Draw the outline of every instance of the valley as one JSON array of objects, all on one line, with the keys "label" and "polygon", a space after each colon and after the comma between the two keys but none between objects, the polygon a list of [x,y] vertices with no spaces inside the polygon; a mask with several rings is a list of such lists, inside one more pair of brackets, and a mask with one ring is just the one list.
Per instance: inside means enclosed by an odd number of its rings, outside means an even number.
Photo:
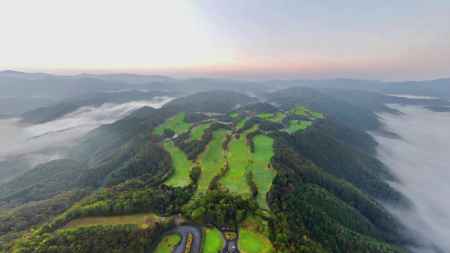
[{"label": "valley", "polygon": [[[332,119],[356,117],[370,121],[373,114],[362,112],[360,108],[338,100],[331,103],[327,95],[314,92],[315,100],[309,101],[309,89],[297,88],[268,94],[269,103],[261,103],[240,93],[221,91],[199,93],[175,99],[158,109],[144,107],[115,122],[91,131],[72,147],[68,148],[69,157],[46,163],[0,187],[0,203],[6,210],[0,214],[0,239],[11,252],[56,252],[65,251],[98,252],[106,249],[119,252],[241,252],[245,253],[262,252],[332,252],[338,248],[341,253],[362,249],[370,249],[374,253],[402,252],[399,232],[403,227],[380,205],[372,198],[381,197],[386,201],[398,201],[400,196],[381,179],[390,177],[383,166],[369,154],[360,150],[372,150],[371,137],[351,124],[338,123]],[[39,219],[29,219],[31,213],[19,208],[35,203]]]},{"label": "valley", "polygon": [[408,1],[263,1],[259,0],[163,1],[93,1],[18,0],[1,2],[0,13],[0,253],[450,253],[450,43],[450,0]]}]

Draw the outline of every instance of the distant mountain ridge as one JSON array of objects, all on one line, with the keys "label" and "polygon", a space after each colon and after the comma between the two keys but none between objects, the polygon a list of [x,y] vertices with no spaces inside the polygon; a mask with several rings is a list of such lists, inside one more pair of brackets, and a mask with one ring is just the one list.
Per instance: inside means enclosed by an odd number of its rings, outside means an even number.
[{"label": "distant mountain ridge", "polygon": [[260,96],[265,93],[287,88],[300,86],[304,87],[370,91],[386,94],[406,94],[435,97],[450,100],[450,78],[422,81],[389,82],[373,80],[342,79],[306,80],[294,80],[247,81],[230,79],[206,78],[194,78],[182,79],[159,75],[147,75],[120,73],[116,74],[90,74],[68,75],[55,75],[43,73],[28,73],[10,70],[0,71],[0,89],[3,93],[0,97],[0,104],[8,104],[0,109],[0,114],[17,114],[49,104],[49,102],[60,101],[92,93],[132,90],[159,91],[173,92],[185,95],[203,91],[216,90],[228,90],[240,92],[252,96]]},{"label": "distant mountain ridge", "polygon": [[328,79],[318,79],[314,80],[302,79],[258,81],[250,81],[222,78],[189,78],[185,79],[181,78],[174,78],[162,75],[151,75],[127,73],[95,74],[84,73],[73,75],[59,75],[43,73],[30,73],[11,70],[0,71],[0,78],[36,79],[48,78],[55,79],[97,79],[112,82],[119,82],[125,84],[139,84],[180,82],[188,84],[210,82],[210,84],[227,82],[232,83],[250,84],[269,85],[277,84],[283,86],[311,86],[323,88],[359,89],[376,91],[385,90],[392,90],[417,92],[424,88],[438,88],[448,92],[450,82],[450,78],[444,78],[428,80],[414,81],[395,81],[369,80],[344,78]]}]

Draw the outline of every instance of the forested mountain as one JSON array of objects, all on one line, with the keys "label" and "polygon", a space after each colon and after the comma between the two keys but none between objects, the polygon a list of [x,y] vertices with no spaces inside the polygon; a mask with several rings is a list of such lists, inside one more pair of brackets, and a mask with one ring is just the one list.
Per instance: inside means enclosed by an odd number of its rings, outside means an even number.
[{"label": "forested mountain", "polygon": [[21,120],[26,123],[34,123],[32,124],[43,123],[56,119],[73,112],[80,108],[89,106],[93,107],[102,105],[107,103],[112,104],[121,104],[134,101],[144,101],[155,100],[155,102],[170,96],[177,96],[173,93],[155,91],[151,92],[131,90],[127,91],[108,92],[88,94],[83,96],[79,96],[72,98],[66,99],[58,103],[28,111],[21,115]]},{"label": "forested mountain", "polygon": [[[228,91],[203,92],[175,99],[159,109],[145,107],[114,123],[96,129],[85,136],[71,148],[67,159],[53,161],[43,164],[5,184],[0,185],[0,218],[3,222],[0,228],[0,242],[6,252],[84,252],[89,248],[95,251],[138,252],[158,250],[162,232],[177,228],[174,222],[193,223],[205,228],[205,247],[212,247],[207,239],[215,229],[223,230],[225,226],[238,232],[243,241],[239,241],[240,249],[247,252],[250,243],[264,244],[270,252],[406,252],[403,246],[410,242],[408,233],[378,201],[409,205],[407,201],[385,181],[395,179],[374,155],[375,142],[365,131],[377,128],[379,124],[375,111],[387,109],[376,103],[343,99],[341,92],[298,87],[267,93],[259,100],[240,93]],[[368,93],[367,96],[378,97],[377,93]]]},{"label": "forested mountain", "polygon": [[102,74],[97,75],[91,74],[69,75],[64,76],[39,73],[28,73],[13,71],[0,71],[0,88],[3,92],[0,98],[0,114],[11,115],[16,115],[45,106],[53,105],[57,102],[61,102],[79,97],[92,96],[92,94],[126,91],[168,92],[174,94],[192,94],[198,92],[216,90],[230,90],[253,96],[259,96],[264,93],[291,87],[308,87],[316,89],[327,89],[367,91],[385,94],[413,94],[419,96],[430,96],[449,100],[450,96],[450,79],[441,79],[425,81],[397,82],[389,82],[370,80],[344,79],[314,80],[299,79],[289,80],[249,81],[207,78],[172,78],[165,76],[126,74]]}]

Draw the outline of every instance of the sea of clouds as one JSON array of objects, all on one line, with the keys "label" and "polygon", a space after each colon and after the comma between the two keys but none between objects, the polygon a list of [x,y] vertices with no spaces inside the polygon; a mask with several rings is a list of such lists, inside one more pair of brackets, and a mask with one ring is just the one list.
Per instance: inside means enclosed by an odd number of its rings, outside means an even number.
[{"label": "sea of clouds", "polygon": [[120,119],[125,117],[134,111],[145,106],[158,108],[174,98],[168,97],[155,97],[154,99],[146,101],[136,101],[119,104],[104,104],[97,106],[90,106],[82,107],[75,111],[67,114],[58,119],[40,124],[26,125],[20,122],[20,119],[0,119],[0,161],[20,157],[27,160],[31,167],[52,160],[63,158],[64,156],[63,150],[88,132],[102,125],[112,123]]},{"label": "sea of clouds", "polygon": [[397,134],[400,138],[391,138],[373,133],[373,135],[379,144],[378,149],[378,155],[381,160],[388,165],[400,182],[393,184],[397,189],[410,199],[413,204],[413,208],[409,210],[391,210],[405,225],[417,234],[419,243],[424,246],[412,248],[412,252],[423,253],[437,253],[450,252],[450,116],[450,112],[433,112],[422,107],[390,105],[402,113],[398,115],[384,113],[379,115],[387,130]]}]

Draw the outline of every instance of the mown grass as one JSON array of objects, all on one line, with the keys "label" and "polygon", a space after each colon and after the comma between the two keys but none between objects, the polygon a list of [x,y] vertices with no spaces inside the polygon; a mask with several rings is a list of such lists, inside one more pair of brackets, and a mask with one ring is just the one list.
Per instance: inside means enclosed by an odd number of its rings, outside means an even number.
[{"label": "mown grass", "polygon": [[153,226],[157,222],[161,221],[165,218],[163,218],[151,213],[146,213],[144,214],[125,215],[119,216],[110,216],[90,217],[86,217],[73,220],[64,226],[64,229],[69,228],[76,228],[93,226],[100,225],[118,225],[133,224],[138,226],[144,229]]},{"label": "mown grass", "polygon": [[244,127],[246,122],[247,122],[247,118],[242,118],[236,125],[236,129],[240,129]]},{"label": "mown grass", "polygon": [[173,173],[165,183],[167,185],[177,187],[181,187],[186,186],[190,184],[190,172],[193,166],[192,162],[188,159],[186,155],[182,150],[175,146],[175,145],[172,141],[168,141],[164,143],[164,147],[169,153],[171,157],[172,161]]},{"label": "mown grass", "polygon": [[291,114],[308,117],[311,119],[323,119],[324,117],[323,113],[315,112],[303,106],[298,106],[294,108],[293,108],[289,111]]},{"label": "mown grass", "polygon": [[211,181],[214,177],[220,173],[221,169],[223,169],[225,165],[225,153],[223,149],[223,143],[227,134],[227,131],[223,129],[220,129],[213,132],[213,137],[211,141],[207,146],[205,150],[199,157],[199,162],[201,169],[201,174],[198,183],[198,187],[197,191],[202,192],[206,192]]},{"label": "mown grass", "polygon": [[224,242],[220,231],[214,228],[212,229],[206,228],[205,231],[205,235],[203,247],[203,253],[217,253],[221,251],[224,245]]},{"label": "mown grass", "polygon": [[[273,139],[264,135],[259,135],[254,137],[255,153],[251,152],[246,138],[247,134],[256,130],[259,126],[255,125],[250,129],[239,135],[239,138],[232,137],[229,143],[227,152],[223,148],[223,144],[229,131],[222,129],[216,130],[213,134],[213,138],[204,151],[199,157],[197,161],[202,171],[198,183],[197,192],[206,192],[213,178],[220,174],[228,162],[228,172],[220,179],[220,185],[227,189],[232,193],[238,194],[246,197],[251,195],[251,190],[247,180],[247,172],[252,171],[254,181],[258,189],[257,201],[261,208],[268,209],[266,198],[267,193],[270,189],[276,173],[270,166],[270,161],[273,155]],[[189,185],[190,181],[189,173],[194,165],[187,157],[185,153],[181,150],[171,141],[164,142],[164,147],[169,153],[172,159],[174,171],[165,184],[170,186],[181,187]],[[193,128],[191,134],[193,139],[200,138],[211,123],[206,123]],[[237,127],[244,125],[247,119],[243,118]],[[285,115],[282,113],[270,116],[282,118]]]},{"label": "mown grass", "polygon": [[257,202],[261,208],[269,209],[266,198],[267,193],[269,192],[272,184],[272,182],[276,175],[276,171],[270,166],[270,161],[274,154],[273,147],[273,140],[271,137],[264,135],[258,135],[253,138],[254,147],[255,149],[252,155],[252,162],[249,169],[253,174],[253,179],[258,189]]},{"label": "mown grass", "polygon": [[231,118],[235,118],[239,116],[239,113],[237,112],[233,112],[229,113],[229,115]]},{"label": "mown grass", "polygon": [[324,116],[322,113],[318,112],[311,112],[312,117],[315,119],[323,119],[324,117]]},{"label": "mown grass", "polygon": [[304,130],[312,125],[312,122],[310,121],[294,120],[290,120],[288,124],[288,129],[287,127],[286,131],[291,134],[296,132],[300,130]]},{"label": "mown grass", "polygon": [[246,142],[246,138],[245,134],[240,134],[239,138],[233,137],[228,146],[227,158],[228,162],[229,169],[225,176],[220,180],[220,183],[231,192],[234,193],[246,195],[250,195],[251,193],[246,177],[247,169],[249,167],[251,160],[250,150]]},{"label": "mown grass", "polygon": [[285,113],[281,112],[278,112],[274,114],[272,113],[261,113],[256,116],[260,118],[262,119],[278,123],[281,123],[283,120],[285,116]]},{"label": "mown grass", "polygon": [[267,120],[272,118],[273,116],[273,114],[271,113],[261,113],[257,115],[258,118],[259,116],[259,118]]},{"label": "mown grass", "polygon": [[208,129],[210,127],[211,123],[204,123],[194,127],[191,131],[191,139],[194,140],[200,140],[202,137],[206,129]]},{"label": "mown grass", "polygon": [[174,116],[168,119],[162,124],[155,128],[154,133],[154,134],[158,135],[162,135],[163,134],[165,129],[169,129],[173,131],[177,134],[180,134],[189,130],[192,124],[185,122],[186,113],[179,113]]},{"label": "mown grass", "polygon": [[172,234],[164,237],[160,243],[159,243],[154,252],[155,253],[172,253],[175,247],[179,244],[181,240],[181,236],[178,234]]},{"label": "mown grass", "polygon": [[270,240],[263,235],[246,229],[240,229],[239,233],[239,237],[238,246],[239,248],[242,253],[270,253],[274,252],[274,250]]},{"label": "mown grass", "polygon": [[280,123],[282,122],[285,116],[285,113],[281,112],[277,112],[274,116],[272,120],[272,121]]}]

